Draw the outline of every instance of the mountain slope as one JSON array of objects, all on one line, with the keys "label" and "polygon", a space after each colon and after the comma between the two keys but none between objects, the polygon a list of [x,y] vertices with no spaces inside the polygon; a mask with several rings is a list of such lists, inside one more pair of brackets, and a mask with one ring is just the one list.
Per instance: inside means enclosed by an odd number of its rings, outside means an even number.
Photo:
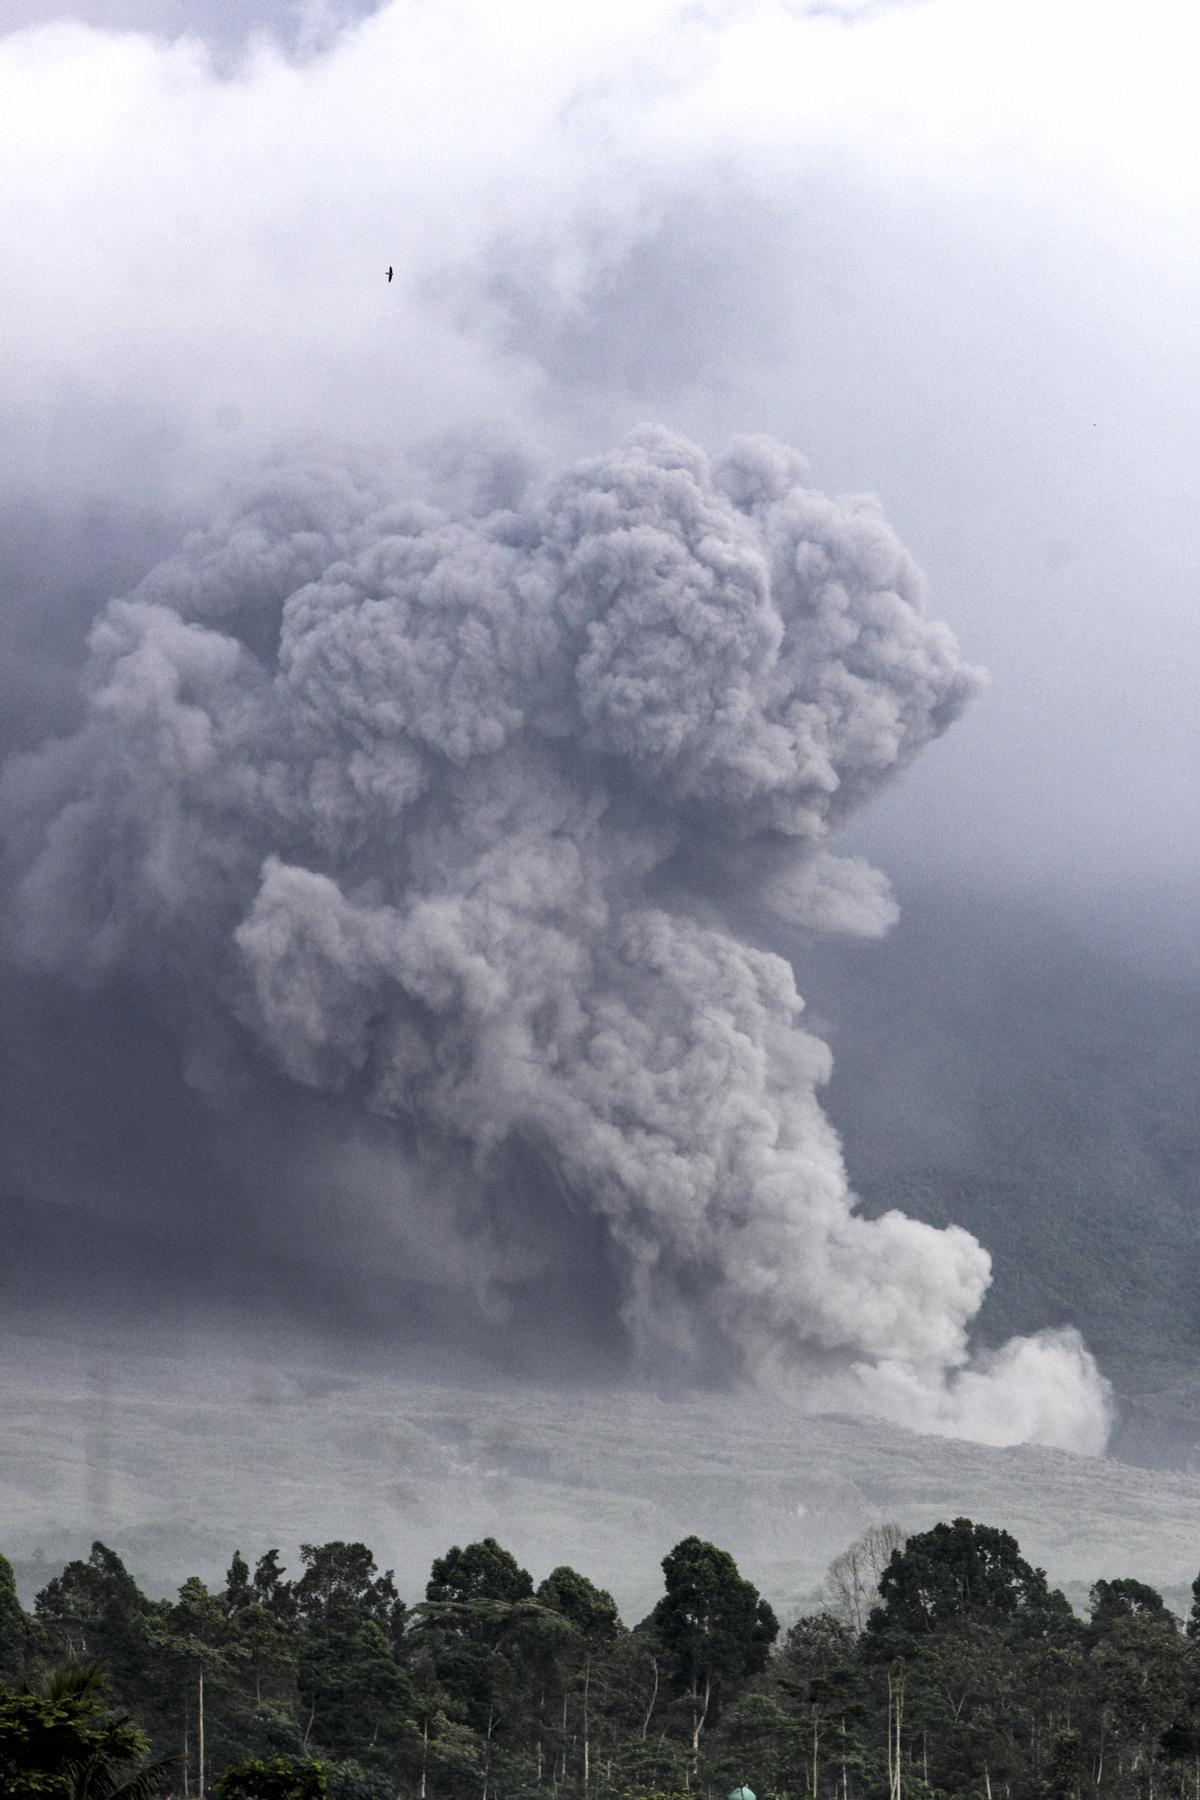
[{"label": "mountain slope", "polygon": [[727,1545],[751,1577],[785,1610],[798,1608],[836,1554],[871,1522],[891,1517],[914,1529],[960,1513],[1007,1527],[1055,1579],[1086,1584],[1099,1576],[1131,1575],[1176,1589],[1200,1568],[1200,1479],[1035,1448],[997,1450],[841,1417],[808,1417],[764,1399],[666,1399],[642,1392],[557,1394],[544,1389],[421,1383],[276,1341],[247,1348],[173,1334],[126,1331],[123,1339],[5,1338],[9,1396],[0,1479],[0,1547],[17,1562],[26,1593],[99,1534],[158,1592],[193,1572],[218,1581],[236,1547],[253,1557],[276,1543],[293,1562],[299,1543],[336,1537],[367,1541],[410,1599],[422,1590],[432,1558],[454,1543],[494,1533],[540,1577],[568,1560],[614,1591],[628,1619],[641,1616],[658,1593],[660,1558],[691,1531]]}]

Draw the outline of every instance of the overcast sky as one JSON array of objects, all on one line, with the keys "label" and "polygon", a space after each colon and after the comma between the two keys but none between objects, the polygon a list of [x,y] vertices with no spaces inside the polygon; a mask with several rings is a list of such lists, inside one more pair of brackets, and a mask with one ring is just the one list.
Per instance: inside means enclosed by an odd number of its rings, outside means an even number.
[{"label": "overcast sky", "polygon": [[390,5],[337,35],[334,8],[276,4],[189,7],[139,0],[76,9],[112,32],[47,22],[60,8],[9,0],[0,47],[0,171],[10,247],[0,271],[2,493],[28,508],[191,506],[286,433],[313,431],[395,443],[468,421],[567,451],[598,447],[647,414],[717,447],[735,430],[770,430],[803,448],[822,487],[875,490],[930,577],[937,605],[994,679],[987,698],[865,828],[891,857],[1081,887],[1189,874],[1196,844],[1197,471],[1197,129],[1191,84],[1200,28],[1189,5],[1163,0],[1136,8],[1092,0],[929,0],[891,7],[742,3]]},{"label": "overcast sky", "polygon": [[[1168,890],[1178,931],[1197,861],[1197,736],[1200,182],[1194,85],[1200,22],[1181,0],[839,0],[572,0],[396,0],[384,5],[101,0],[74,9],[10,0],[0,30],[0,204],[8,227],[0,274],[0,748],[21,753],[78,722],[85,636],[93,618],[280,457],[335,461],[364,493],[401,480],[406,458],[439,467],[463,511],[523,466],[565,468],[650,420],[719,453],[735,434],[767,432],[804,452],[814,488],[843,497],[870,491],[929,579],[932,608],[991,679],[963,718],[856,822],[852,839],[899,882],[1030,889],[1079,919],[1114,908],[1128,943],[1161,928]],[[57,1142],[43,1068],[92,1105],[125,1216],[154,1212],[178,1141],[190,1142],[178,1211],[202,1239],[210,1216],[236,1217],[263,1164],[324,1242],[330,1183],[346,1182],[364,1235],[394,1201],[389,1155],[364,1125],[357,1173],[324,1167],[345,1072],[311,1108],[286,1081],[304,1061],[282,1050],[236,1130],[214,1135],[197,1051],[147,1127],[138,1093],[204,980],[178,999],[106,989],[88,1000],[103,1070],[34,989],[12,988],[8,1042],[32,1045],[5,1178],[31,1194],[102,1187],[88,1136]],[[428,1205],[429,1258],[454,1263],[464,1244]],[[22,799],[62,778],[53,751],[9,787]],[[820,526],[857,571],[852,505]],[[964,1319],[986,1276],[974,1264],[946,1282]],[[742,529],[705,473],[696,488],[737,547]],[[566,1265],[592,1256],[591,1218],[564,1226]],[[972,683],[956,677],[954,706],[922,718],[911,748],[942,731]],[[1084,1429],[1045,1440],[1096,1444],[1102,1407],[1092,1386]],[[865,878],[857,899],[882,921],[880,889]],[[561,1196],[530,1200],[540,1231]],[[158,591],[186,589],[186,560]],[[221,1198],[221,1158],[240,1170]]]}]

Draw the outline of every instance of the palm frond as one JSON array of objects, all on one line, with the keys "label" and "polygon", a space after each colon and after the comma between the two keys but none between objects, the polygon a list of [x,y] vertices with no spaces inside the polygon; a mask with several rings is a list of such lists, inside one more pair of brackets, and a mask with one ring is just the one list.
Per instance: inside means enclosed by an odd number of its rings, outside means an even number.
[{"label": "palm frond", "polygon": [[85,1785],[78,1790],[78,1800],[151,1800],[167,1791],[170,1787],[175,1768],[175,1758],[167,1758],[145,1766],[123,1777],[120,1770],[102,1764],[92,1764]]},{"label": "palm frond", "polygon": [[43,1680],[41,1692],[44,1698],[53,1703],[62,1703],[67,1701],[94,1702],[98,1704],[102,1699],[105,1691],[105,1674],[99,1664],[80,1662],[65,1662],[52,1669]]}]

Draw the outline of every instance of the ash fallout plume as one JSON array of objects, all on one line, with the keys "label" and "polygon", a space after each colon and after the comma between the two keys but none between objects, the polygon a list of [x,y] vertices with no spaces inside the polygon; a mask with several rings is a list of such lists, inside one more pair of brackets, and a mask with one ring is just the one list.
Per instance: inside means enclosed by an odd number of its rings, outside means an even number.
[{"label": "ash fallout plume", "polygon": [[958,716],[979,682],[946,628],[926,617],[922,578],[869,497],[836,502],[807,486],[803,460],[770,440],[741,439],[716,463],[668,432],[646,428],[614,452],[539,483],[504,465],[499,484],[468,468],[453,505],[430,479],[421,498],[396,499],[339,466],[288,467],[101,615],[91,634],[84,721],[77,732],[10,763],[3,788],[14,946],[28,963],[80,981],[132,980],[183,1042],[197,1083],[256,1059],[395,1126],[398,1207],[423,1177],[457,1228],[486,1219],[500,1259],[513,1164],[539,1170],[549,1205],[586,1218],[616,1276],[623,1330],[643,1367],[732,1367],[816,1404],[885,1411],[927,1429],[1098,1450],[1107,1432],[1107,1389],[1076,1333],[1051,1331],[972,1359],[967,1332],[990,1278],[988,1253],[964,1230],[856,1214],[836,1136],[817,1099],[831,1059],[803,1024],[791,964],[758,944],[764,916],[812,929],[880,933],[895,915],[883,878],[827,847],[840,825]]}]

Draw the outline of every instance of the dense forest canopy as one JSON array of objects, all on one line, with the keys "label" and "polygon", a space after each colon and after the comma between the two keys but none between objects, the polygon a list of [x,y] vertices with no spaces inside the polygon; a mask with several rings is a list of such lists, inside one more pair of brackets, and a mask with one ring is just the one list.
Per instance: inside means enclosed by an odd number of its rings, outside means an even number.
[{"label": "dense forest canopy", "polygon": [[273,1548],[251,1565],[235,1551],[221,1590],[188,1578],[174,1600],[149,1600],[115,1552],[100,1542],[46,1585],[27,1614],[6,1561],[0,1556],[0,1793],[12,1800],[147,1800],[154,1794],[245,1800],[487,1800],[535,1793],[549,1800],[621,1800],[750,1789],[764,1800],[921,1800],[963,1795],[989,1800],[1200,1797],[1200,1574],[1189,1619],[1180,1621],[1144,1582],[1122,1577],[1097,1581],[1082,1619],[1004,1530],[960,1518],[906,1538],[896,1526],[876,1525],[832,1564],[814,1611],[781,1632],[775,1613],[722,1548],[689,1536],[663,1557],[664,1592],[647,1618],[628,1629],[610,1596],[572,1566],[557,1567],[540,1584],[491,1536],[435,1558],[423,1597],[407,1605],[362,1543],[302,1545],[299,1569],[289,1572]]}]

